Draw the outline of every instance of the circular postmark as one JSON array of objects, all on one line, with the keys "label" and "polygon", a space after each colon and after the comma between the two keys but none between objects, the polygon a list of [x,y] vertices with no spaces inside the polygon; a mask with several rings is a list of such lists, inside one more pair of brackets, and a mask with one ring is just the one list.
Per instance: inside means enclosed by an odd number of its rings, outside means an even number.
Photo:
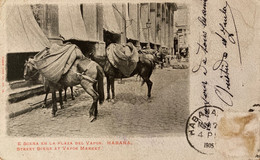
[{"label": "circular postmark", "polygon": [[214,153],[215,145],[216,129],[218,124],[217,123],[217,118],[223,111],[224,110],[220,108],[215,106],[204,106],[195,110],[189,117],[186,124],[186,137],[188,142],[192,148],[203,154],[212,154]]}]

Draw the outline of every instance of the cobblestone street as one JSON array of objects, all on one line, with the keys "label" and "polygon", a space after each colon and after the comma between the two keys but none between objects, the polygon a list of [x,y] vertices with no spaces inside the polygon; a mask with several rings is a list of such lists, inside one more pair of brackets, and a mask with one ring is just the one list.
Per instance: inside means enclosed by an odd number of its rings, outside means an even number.
[{"label": "cobblestone street", "polygon": [[51,112],[51,108],[40,108],[14,118],[8,120],[7,129],[8,135],[13,136],[43,137],[48,136],[55,137],[59,136],[76,137],[126,136],[167,136],[184,135],[186,120],[189,114],[189,101],[189,84],[188,69],[176,70],[168,68],[164,69],[156,69],[150,78],[153,82],[152,99],[148,101],[147,98],[147,86],[145,85],[141,86],[141,81],[136,81],[136,77],[134,77],[123,80],[123,84],[115,83],[116,100],[114,104],[106,101],[100,106],[98,106],[99,114],[97,120],[92,123],[89,122],[88,112],[92,99],[87,93],[82,94],[73,101],[70,98],[65,105],[65,110],[58,109],[57,116],[52,118]]}]

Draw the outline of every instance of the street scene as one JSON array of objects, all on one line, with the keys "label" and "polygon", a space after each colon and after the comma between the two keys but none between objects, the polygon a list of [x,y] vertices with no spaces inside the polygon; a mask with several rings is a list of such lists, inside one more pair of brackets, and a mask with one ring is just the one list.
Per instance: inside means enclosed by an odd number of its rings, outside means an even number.
[{"label": "street scene", "polygon": [[56,4],[11,5],[7,7],[7,68],[6,75],[8,97],[6,106],[7,118],[7,135],[21,137],[93,137],[116,136],[184,136],[186,122],[189,114],[189,52],[188,37],[189,33],[188,10],[186,5],[174,3],[148,3],[82,4],[71,4],[64,3]]},{"label": "street scene", "polygon": [[51,117],[51,108],[40,108],[8,120],[8,135],[13,136],[25,136],[29,137],[46,136],[57,137],[61,136],[76,137],[91,137],[114,136],[173,136],[184,135],[186,119],[189,115],[188,90],[188,69],[176,70],[168,68],[164,69],[156,69],[151,78],[154,84],[153,87],[151,100],[147,100],[147,86],[141,86],[141,82],[135,78],[135,77],[123,80],[123,84],[118,84],[116,81],[116,98],[114,103],[106,101],[99,108],[99,113],[96,121],[90,123],[88,117],[88,111],[90,107],[92,99],[88,94],[84,93],[77,97],[75,97],[75,100],[68,99],[64,109],[58,108],[57,117]]}]

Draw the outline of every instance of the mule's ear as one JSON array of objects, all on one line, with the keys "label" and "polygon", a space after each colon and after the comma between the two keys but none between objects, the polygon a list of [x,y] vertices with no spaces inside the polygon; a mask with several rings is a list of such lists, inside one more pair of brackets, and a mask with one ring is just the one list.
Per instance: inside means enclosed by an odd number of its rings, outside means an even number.
[{"label": "mule's ear", "polygon": [[24,66],[26,66],[28,62],[29,61],[25,60]]}]

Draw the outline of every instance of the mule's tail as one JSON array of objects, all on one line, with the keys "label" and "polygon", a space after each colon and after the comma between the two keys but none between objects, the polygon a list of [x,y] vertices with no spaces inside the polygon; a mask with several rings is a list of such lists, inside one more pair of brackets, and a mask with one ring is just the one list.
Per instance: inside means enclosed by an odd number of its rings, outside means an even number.
[{"label": "mule's tail", "polygon": [[[146,67],[147,69],[147,78],[149,79],[153,72],[156,68],[156,66],[154,62],[154,61],[149,60],[149,64],[148,62]],[[143,79],[141,83],[141,86],[143,86],[146,81]]]},{"label": "mule's tail", "polygon": [[102,104],[104,101],[104,89],[103,76],[104,78],[103,74],[104,76],[103,69],[100,67],[102,66],[97,65],[97,73],[98,87],[99,100],[99,104]]},{"label": "mule's tail", "polygon": [[159,64],[157,60],[153,60],[151,63],[152,67],[152,71],[156,69],[156,64]]}]

